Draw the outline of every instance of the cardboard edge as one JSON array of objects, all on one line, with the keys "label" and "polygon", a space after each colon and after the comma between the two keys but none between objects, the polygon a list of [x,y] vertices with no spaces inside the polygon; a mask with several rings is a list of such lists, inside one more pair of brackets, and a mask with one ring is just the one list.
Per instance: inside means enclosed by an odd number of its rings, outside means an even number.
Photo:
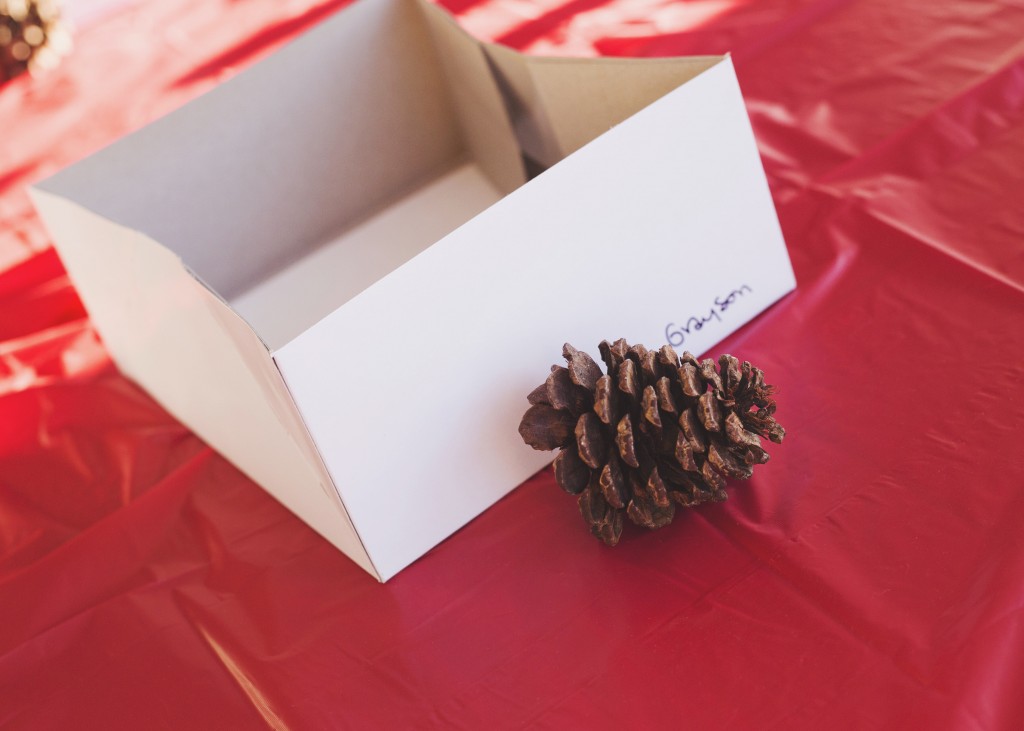
[{"label": "cardboard edge", "polygon": [[309,430],[282,369],[273,354],[270,354],[270,360],[279,376],[294,412],[298,417],[298,422],[308,444],[314,452],[318,461],[320,469],[329,482],[334,491],[344,519],[351,529],[363,551],[372,570],[368,571],[380,582],[384,583],[389,578],[382,575],[375,562],[372,555],[360,533],[358,527],[352,519],[339,488],[324,460],[318,444]]},{"label": "cardboard edge", "polygon": [[767,173],[764,167],[764,161],[751,118],[746,106],[746,98],[743,94],[742,89],[731,53],[726,53],[719,64],[715,64],[709,71],[719,67],[727,69],[731,83],[743,104],[745,122],[744,127],[756,155],[756,163],[761,173],[760,177],[763,187],[764,194],[771,205],[775,230],[783,245],[791,283],[790,288],[782,295],[765,308],[770,307],[797,288],[798,282],[778,212],[778,207],[769,183]]}]

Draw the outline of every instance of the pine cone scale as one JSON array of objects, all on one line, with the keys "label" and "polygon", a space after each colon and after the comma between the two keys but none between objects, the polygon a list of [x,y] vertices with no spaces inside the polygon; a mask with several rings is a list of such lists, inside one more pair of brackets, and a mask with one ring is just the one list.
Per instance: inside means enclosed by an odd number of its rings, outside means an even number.
[{"label": "pine cone scale", "polygon": [[607,448],[604,433],[600,426],[600,420],[594,412],[589,412],[581,415],[576,425],[575,432],[579,457],[586,465],[593,469],[601,469],[604,463]]},{"label": "pine cone scale", "polygon": [[583,387],[592,392],[597,380],[602,374],[599,367],[588,354],[577,350],[567,343],[563,346],[563,354],[569,365],[569,372],[573,383]]},{"label": "pine cone scale", "polygon": [[531,391],[527,398],[528,402],[532,405],[545,404],[550,405],[550,401],[548,399],[548,390],[547,383],[545,382]]},{"label": "pine cone scale", "polygon": [[661,430],[662,426],[659,410],[658,399],[654,387],[649,385],[644,388],[642,399],[642,412],[644,420],[656,429]]},{"label": "pine cone scale", "polygon": [[614,410],[612,386],[611,378],[604,374],[597,382],[595,389],[594,402],[594,410],[600,420],[607,425],[613,423],[614,419]]},{"label": "pine cone scale", "polygon": [[673,414],[677,413],[672,392],[671,380],[667,377],[663,376],[657,380],[655,388],[657,397],[657,407],[666,413]]},{"label": "pine cone scale", "polygon": [[674,455],[679,465],[684,471],[695,472],[699,469],[694,458],[694,451],[688,439],[684,433],[680,430],[676,443]]},{"label": "pine cone scale", "polygon": [[583,413],[588,407],[588,395],[586,391],[574,383],[571,379],[569,369],[560,367],[555,369],[550,373],[546,382],[546,388],[548,401],[555,409],[567,410],[575,414]]},{"label": "pine cone scale", "polygon": [[631,399],[635,399],[638,393],[636,367],[632,360],[624,360],[619,370],[618,387],[621,392]]},{"label": "pine cone scale", "polygon": [[710,432],[721,432],[721,411],[714,392],[708,391],[701,395],[698,401],[698,416],[705,429]]},{"label": "pine cone scale", "polygon": [[686,410],[681,414],[679,422],[680,427],[694,453],[703,454],[706,450],[706,439],[702,428],[695,413],[690,410]]},{"label": "pine cone scale", "polygon": [[599,478],[599,483],[606,501],[615,508],[625,508],[626,488],[625,481],[619,461],[613,456],[603,468]]},{"label": "pine cone scale", "polygon": [[620,456],[625,463],[631,467],[636,468],[640,466],[637,454],[635,448],[635,444],[631,418],[629,414],[625,414],[620,421],[617,427],[616,442]]},{"label": "pine cone scale", "polygon": [[529,408],[520,425],[519,431],[525,442],[535,449],[542,450],[548,450],[564,447],[568,441],[574,434],[575,420],[568,412],[558,410],[548,404],[536,404]]},{"label": "pine cone scale", "polygon": [[588,485],[590,478],[590,470],[572,449],[563,449],[556,457],[552,464],[556,481],[562,489],[571,494],[578,494]]}]

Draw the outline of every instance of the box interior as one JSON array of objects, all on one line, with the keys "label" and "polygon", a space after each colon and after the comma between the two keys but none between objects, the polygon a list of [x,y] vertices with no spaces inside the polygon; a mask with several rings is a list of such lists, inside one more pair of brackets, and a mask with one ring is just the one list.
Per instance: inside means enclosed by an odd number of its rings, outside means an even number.
[{"label": "box interior", "polygon": [[274,273],[231,300],[230,304],[242,317],[255,326],[264,342],[273,350],[278,349],[354,296],[501,198],[503,194],[475,163],[467,162],[443,174],[364,221],[310,252],[306,256]]},{"label": "box interior", "polygon": [[365,0],[354,4],[282,50],[185,107],[46,181],[46,189],[70,195],[92,211],[143,233],[174,251],[196,277],[243,316],[271,351],[279,349],[337,308],[526,181],[525,169],[542,170],[676,86],[720,61],[720,56],[645,62],[642,74],[630,59],[536,59],[475,41],[438,7],[406,0]]}]

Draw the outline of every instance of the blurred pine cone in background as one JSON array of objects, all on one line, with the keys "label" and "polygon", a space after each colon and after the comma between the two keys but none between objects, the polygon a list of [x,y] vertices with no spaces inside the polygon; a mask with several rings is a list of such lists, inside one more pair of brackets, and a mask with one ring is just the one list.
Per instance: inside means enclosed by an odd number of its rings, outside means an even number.
[{"label": "blurred pine cone in background", "polygon": [[0,83],[6,82],[24,72],[42,70],[56,66],[62,56],[70,50],[71,44],[70,34],[61,22],[58,0],[0,0]]}]

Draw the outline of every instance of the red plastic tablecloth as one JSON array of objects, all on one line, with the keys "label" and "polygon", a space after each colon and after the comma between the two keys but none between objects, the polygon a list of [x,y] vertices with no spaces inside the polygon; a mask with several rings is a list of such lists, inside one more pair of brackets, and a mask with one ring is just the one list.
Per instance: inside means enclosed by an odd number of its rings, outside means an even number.
[{"label": "red plastic tablecloth", "polygon": [[471,32],[533,52],[647,55],[733,52],[799,282],[799,290],[717,348],[760,363],[778,386],[787,439],[750,483],[731,486],[729,502],[684,514],[667,530],[630,532],[614,551],[589,538],[572,501],[542,472],[386,585],[379,585],[183,428],[110,365],[22,188],[196,95],[340,7],[312,0],[169,0],[128,6],[79,30],[75,53],[53,74],[0,86],[0,546],[0,723],[6,728],[705,728],[1024,728],[1024,462],[1024,5],[1020,1],[848,0],[482,0],[447,0]]}]

